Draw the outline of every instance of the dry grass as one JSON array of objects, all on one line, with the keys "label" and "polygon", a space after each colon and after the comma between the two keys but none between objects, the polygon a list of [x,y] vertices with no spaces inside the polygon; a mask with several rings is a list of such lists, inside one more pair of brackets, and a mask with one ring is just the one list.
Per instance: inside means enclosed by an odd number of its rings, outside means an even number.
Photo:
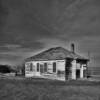
[{"label": "dry grass", "polygon": [[54,81],[42,79],[25,79],[21,80],[11,79],[0,79],[0,100],[100,100],[100,82],[96,82],[80,81],[70,81],[64,82]]}]

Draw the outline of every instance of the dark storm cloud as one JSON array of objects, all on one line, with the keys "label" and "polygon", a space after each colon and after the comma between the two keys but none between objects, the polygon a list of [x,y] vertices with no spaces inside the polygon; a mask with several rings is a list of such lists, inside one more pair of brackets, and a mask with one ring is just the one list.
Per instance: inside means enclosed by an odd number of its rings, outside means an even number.
[{"label": "dark storm cloud", "polygon": [[10,55],[14,56],[15,54],[19,55],[19,60],[23,54],[24,55],[25,53],[29,54],[29,52],[41,50],[50,46],[53,46],[60,45],[64,46],[72,41],[76,43],[78,43],[79,50],[84,54],[85,52],[90,51],[92,52],[92,55],[96,55],[100,56],[99,52],[100,48],[99,49],[100,38],[100,34],[99,36],[100,30],[100,2],[99,0],[0,0],[0,48],[0,52],[2,52],[5,58],[1,57],[6,59],[5,53],[6,55],[7,53],[7,60],[10,56],[11,59]]}]

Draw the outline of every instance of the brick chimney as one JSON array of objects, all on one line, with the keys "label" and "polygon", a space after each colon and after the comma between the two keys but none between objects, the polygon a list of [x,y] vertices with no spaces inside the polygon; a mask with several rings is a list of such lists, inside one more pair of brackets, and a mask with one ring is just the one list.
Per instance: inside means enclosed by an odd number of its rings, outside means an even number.
[{"label": "brick chimney", "polygon": [[74,53],[75,53],[75,46],[73,42],[71,45],[71,52]]}]

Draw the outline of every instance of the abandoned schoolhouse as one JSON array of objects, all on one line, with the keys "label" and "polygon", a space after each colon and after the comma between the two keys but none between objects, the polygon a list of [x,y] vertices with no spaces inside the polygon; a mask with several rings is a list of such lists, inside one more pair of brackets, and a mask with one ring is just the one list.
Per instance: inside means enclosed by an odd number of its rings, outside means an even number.
[{"label": "abandoned schoolhouse", "polygon": [[87,78],[87,67],[89,59],[83,57],[75,53],[74,46],[74,44],[71,44],[71,49],[70,51],[62,47],[59,47],[51,48],[36,55],[26,59],[25,62],[25,77],[31,77],[44,78],[60,80],[69,80],[73,79],[71,80],[82,79]]}]

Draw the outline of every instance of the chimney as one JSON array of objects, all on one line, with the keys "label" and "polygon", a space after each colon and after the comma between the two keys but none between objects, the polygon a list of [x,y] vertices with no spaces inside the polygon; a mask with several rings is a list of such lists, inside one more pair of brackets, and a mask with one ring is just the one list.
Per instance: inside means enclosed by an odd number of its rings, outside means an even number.
[{"label": "chimney", "polygon": [[73,42],[71,45],[71,52],[74,53],[75,53],[75,46]]}]

